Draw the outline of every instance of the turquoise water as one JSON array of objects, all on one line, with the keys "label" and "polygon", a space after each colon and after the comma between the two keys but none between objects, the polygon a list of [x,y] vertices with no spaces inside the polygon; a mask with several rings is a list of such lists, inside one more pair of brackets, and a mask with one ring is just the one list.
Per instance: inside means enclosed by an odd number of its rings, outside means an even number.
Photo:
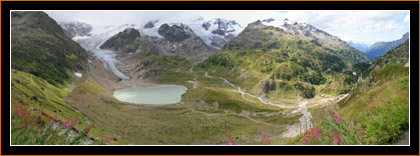
[{"label": "turquoise water", "polygon": [[185,86],[179,85],[161,85],[157,86],[148,87],[134,88],[130,88],[119,90],[114,91],[114,95],[113,96],[119,100],[124,102],[128,102],[138,104],[170,104],[177,103],[181,101],[181,96],[185,93],[187,89]]}]

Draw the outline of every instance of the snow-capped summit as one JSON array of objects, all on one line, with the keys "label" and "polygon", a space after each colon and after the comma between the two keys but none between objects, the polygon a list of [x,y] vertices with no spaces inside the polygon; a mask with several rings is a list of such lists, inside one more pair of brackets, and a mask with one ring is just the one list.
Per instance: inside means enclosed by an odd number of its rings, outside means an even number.
[{"label": "snow-capped summit", "polygon": [[226,42],[235,37],[245,28],[240,25],[240,24],[233,20],[228,20],[220,18],[216,18],[206,21],[202,18],[200,18],[187,23],[186,23],[194,32],[198,36],[208,45],[217,48],[221,48]]},{"label": "snow-capped summit", "polygon": [[271,19],[267,19],[261,20],[261,24],[280,28],[286,32],[302,37],[314,42],[315,44],[315,41],[325,45],[328,47],[332,47],[342,45],[343,41],[336,37],[326,32],[311,25],[306,23],[302,23],[285,18],[286,19],[277,19],[269,18]]},{"label": "snow-capped summit", "polygon": [[286,18],[284,20],[280,20],[271,18],[269,19],[265,19],[260,22],[265,25],[277,27],[282,29],[288,32],[292,33],[296,35],[302,35],[308,37],[312,36],[313,35],[317,36],[320,35],[332,37],[330,36],[333,36],[309,24],[297,22],[298,21],[293,21]]},{"label": "snow-capped summit", "polygon": [[167,23],[169,26],[176,25],[190,30],[204,41],[207,45],[217,49],[219,49],[231,39],[237,36],[244,28],[240,24],[233,20],[228,20],[220,18],[215,18],[210,20],[206,20],[201,17],[196,19],[184,21],[176,23],[160,20],[154,20],[149,22],[142,28],[140,30],[141,33],[147,36],[152,36],[161,38],[165,38],[158,33],[159,27],[164,24]]},{"label": "snow-capped summit", "polygon": [[64,30],[67,36],[71,37],[72,38],[76,36],[91,36],[92,26],[86,23],[80,22],[60,22],[59,24]]}]

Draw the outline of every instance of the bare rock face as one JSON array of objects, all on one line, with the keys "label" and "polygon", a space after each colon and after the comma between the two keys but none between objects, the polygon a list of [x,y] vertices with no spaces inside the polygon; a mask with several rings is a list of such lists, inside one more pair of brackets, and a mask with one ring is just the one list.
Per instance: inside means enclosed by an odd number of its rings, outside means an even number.
[{"label": "bare rock face", "polygon": [[100,48],[105,49],[110,49],[115,51],[120,52],[130,53],[136,51],[136,49],[140,46],[133,41],[137,40],[135,39],[140,37],[140,35],[139,31],[133,28],[128,28],[107,40],[104,44],[100,46]]},{"label": "bare rock face", "polygon": [[212,41],[211,44],[212,45],[216,47],[221,47],[225,44],[226,44],[227,41],[223,38],[218,36],[214,36],[211,40]]},{"label": "bare rock face", "polygon": [[152,28],[156,25],[153,25],[159,21],[160,20],[155,20],[157,21],[149,21],[149,22],[145,24],[144,28]]},{"label": "bare rock face", "polygon": [[185,27],[183,25],[177,26],[179,25],[174,25],[170,26],[167,24],[163,24],[158,30],[159,35],[160,35],[166,38],[168,41],[173,42],[179,42],[184,40],[190,37],[190,36],[186,31]]}]

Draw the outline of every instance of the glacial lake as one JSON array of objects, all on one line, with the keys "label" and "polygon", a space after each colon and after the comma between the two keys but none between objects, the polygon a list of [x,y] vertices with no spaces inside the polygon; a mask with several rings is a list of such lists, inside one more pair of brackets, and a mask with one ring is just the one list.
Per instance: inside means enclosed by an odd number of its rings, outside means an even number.
[{"label": "glacial lake", "polygon": [[170,104],[177,103],[181,101],[181,96],[185,93],[187,89],[185,86],[179,85],[160,85],[158,86],[144,87],[128,88],[114,91],[114,92],[113,96],[119,100],[125,102],[133,103],[138,104]]}]

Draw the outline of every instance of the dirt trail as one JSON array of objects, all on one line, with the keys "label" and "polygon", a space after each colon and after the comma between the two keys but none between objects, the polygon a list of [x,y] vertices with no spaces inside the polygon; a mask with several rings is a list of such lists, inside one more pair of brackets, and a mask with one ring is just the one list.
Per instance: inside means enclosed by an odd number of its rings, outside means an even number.
[{"label": "dirt trail", "polygon": [[[332,100],[333,98],[332,97],[328,98],[324,98],[313,100],[308,100],[302,101],[296,104],[294,104],[295,106],[288,105],[280,103],[274,103],[265,99],[246,92],[242,91],[240,87],[235,85],[231,83],[226,79],[221,77],[216,77],[208,75],[208,72],[205,72],[204,76],[206,77],[213,78],[217,78],[223,80],[227,84],[232,87],[238,89],[234,91],[240,92],[243,98],[243,99],[249,101],[249,99],[245,98],[245,95],[258,99],[262,103],[283,108],[289,108],[295,109],[290,113],[286,115],[292,115],[300,112],[302,115],[299,120],[301,122],[294,124],[296,125],[289,126],[288,131],[284,132],[281,136],[286,137],[293,137],[309,129],[313,126],[311,122],[312,117],[311,113],[307,111],[307,108],[313,107],[323,103],[328,100]],[[306,106],[309,102],[314,103],[316,104],[310,106]],[[347,94],[343,95],[345,96],[340,96],[340,100],[347,96]],[[194,72],[192,70],[194,66],[190,69],[190,72]]]}]

